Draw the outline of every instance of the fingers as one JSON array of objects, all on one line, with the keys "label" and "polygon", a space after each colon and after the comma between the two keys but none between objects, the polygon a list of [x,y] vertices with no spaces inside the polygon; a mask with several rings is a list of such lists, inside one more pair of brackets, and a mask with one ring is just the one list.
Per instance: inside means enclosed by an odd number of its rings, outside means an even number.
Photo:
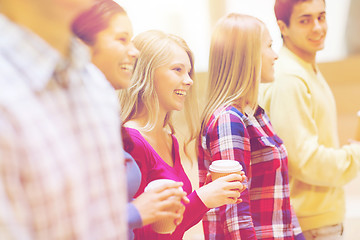
[{"label": "fingers", "polygon": [[185,195],[182,199],[182,201],[186,204],[190,203],[190,201],[188,197],[186,196]]},{"label": "fingers", "polygon": [[218,179],[226,180],[224,181],[230,182],[237,181],[241,182],[243,178],[243,175],[235,173],[231,174],[224,176]]},{"label": "fingers", "polygon": [[245,172],[241,171],[240,174],[242,178],[241,182],[245,181],[247,178],[245,174]]},{"label": "fingers", "polygon": [[183,214],[185,210],[185,206],[182,206],[177,213],[180,214],[181,217],[175,219],[175,225],[177,226],[181,223],[183,218]]},{"label": "fingers", "polygon": [[170,200],[169,200],[162,202],[164,203],[163,207],[163,211],[158,212],[163,215],[162,216],[166,217],[173,218],[178,222],[180,223],[182,219],[184,211],[185,211],[185,206],[182,204],[177,202],[173,202]]},{"label": "fingers", "polygon": [[203,184],[207,184],[211,182],[212,181],[211,174],[208,172],[206,176],[205,183]]}]

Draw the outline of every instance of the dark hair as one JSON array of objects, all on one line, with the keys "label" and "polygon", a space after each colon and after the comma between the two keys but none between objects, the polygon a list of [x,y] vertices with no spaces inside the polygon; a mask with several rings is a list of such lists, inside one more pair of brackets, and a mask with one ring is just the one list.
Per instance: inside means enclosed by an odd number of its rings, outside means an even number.
[{"label": "dark hair", "polygon": [[[287,25],[285,26],[289,26],[290,22],[290,18],[292,14],[294,6],[295,5],[300,2],[304,2],[309,1],[311,0],[276,0],[275,2],[274,9],[275,15],[277,20],[280,20],[282,21]],[[325,2],[325,0],[324,0],[324,4]]]},{"label": "dark hair", "polygon": [[[84,12],[79,15],[74,21],[72,25],[72,29],[73,33],[85,43],[89,45],[93,45],[96,40],[96,35],[101,31],[107,28],[112,17],[117,14],[123,14],[127,15],[126,11],[122,7],[112,0],[95,0],[94,4],[91,8]],[[125,152],[131,152],[134,146],[134,145],[129,135],[123,126],[121,126],[121,131],[123,142]]]},{"label": "dark hair", "polygon": [[94,4],[91,8],[84,12],[79,15],[75,20],[72,25],[72,30],[76,36],[86,43],[86,44],[90,45],[94,44],[96,39],[96,35],[101,31],[107,28],[112,17],[117,14],[127,14],[125,10],[122,7],[112,0],[95,0]]}]

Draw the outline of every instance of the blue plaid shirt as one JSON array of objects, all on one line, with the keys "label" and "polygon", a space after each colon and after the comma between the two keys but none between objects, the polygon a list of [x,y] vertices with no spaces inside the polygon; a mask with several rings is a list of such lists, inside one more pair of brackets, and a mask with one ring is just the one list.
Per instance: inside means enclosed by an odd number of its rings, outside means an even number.
[{"label": "blue plaid shirt", "polygon": [[211,210],[207,213],[203,220],[205,239],[304,239],[298,222],[290,203],[287,153],[282,141],[274,132],[267,116],[262,108],[258,107],[254,115],[249,117],[230,105],[229,107],[217,109],[211,117],[202,136],[199,146],[199,163],[200,185],[204,184],[209,165],[215,160],[225,159],[238,160],[242,166],[248,179],[248,189],[241,193],[242,203],[222,206]]}]

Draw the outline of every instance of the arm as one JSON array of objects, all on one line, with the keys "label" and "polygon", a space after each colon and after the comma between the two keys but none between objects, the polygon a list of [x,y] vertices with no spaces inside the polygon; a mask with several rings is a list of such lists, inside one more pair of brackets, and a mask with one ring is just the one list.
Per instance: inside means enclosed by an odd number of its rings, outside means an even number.
[{"label": "arm", "polygon": [[238,199],[240,196],[240,192],[244,190],[242,185],[243,177],[238,174],[232,174],[227,176],[219,178],[212,182],[201,187],[197,190],[189,194],[190,203],[185,205],[186,207],[182,224],[177,227],[176,232],[184,232],[194,225],[200,221],[209,208],[212,208],[232,203],[238,203],[242,201]]},{"label": "arm", "polygon": [[[246,169],[250,162],[250,140],[244,124],[238,115],[230,113],[223,113],[215,122],[211,124],[206,134],[206,144],[211,156],[211,161],[223,159],[230,159],[238,161],[243,167],[246,176],[251,176],[249,169]],[[237,204],[230,204],[223,206],[216,210],[218,212],[217,221],[214,218],[208,219],[204,223],[204,232],[212,232],[216,231],[216,236],[224,234],[224,239],[256,239],[255,232],[251,216],[250,207],[249,192],[247,188],[241,194],[242,202]],[[217,231],[221,228],[223,232]]]},{"label": "arm", "polygon": [[31,239],[33,238],[30,233],[25,224],[28,214],[26,207],[25,196],[21,182],[20,169],[21,165],[18,163],[20,150],[17,147],[20,143],[15,139],[16,133],[12,125],[7,120],[7,116],[0,111],[0,236],[5,239]]},{"label": "arm", "polygon": [[[279,78],[270,89],[271,93],[269,99],[269,111],[272,124],[275,130],[284,141],[289,154],[289,174],[303,182],[313,185],[330,187],[335,186],[341,186],[345,184],[355,177],[359,168],[360,160],[360,146],[355,144],[343,146],[342,148],[331,147],[335,143],[319,144],[320,139],[330,139],[331,134],[338,134],[330,131],[336,130],[336,128],[328,131],[328,136],[320,136],[320,134],[324,134],[324,126],[321,126],[323,129],[319,129],[319,124],[314,116],[319,109],[325,111],[323,106],[314,106],[320,104],[326,104],[327,100],[330,105],[332,99],[323,99],[324,103],[314,103],[314,96],[305,81],[295,76],[286,75]],[[335,112],[332,116],[336,118]]]},{"label": "arm", "polygon": [[138,228],[142,226],[142,220],[139,212],[135,206],[135,205],[130,202],[131,203],[127,203],[128,225],[129,229],[131,229]]},{"label": "arm", "polygon": [[172,238],[170,239],[182,239],[183,234],[189,229],[200,221],[204,215],[208,210],[208,209],[205,205],[201,200],[197,194],[196,191],[194,191],[186,197],[190,198],[188,199],[191,201],[187,204],[185,204],[185,210],[181,224],[177,226],[176,230],[171,234]]},{"label": "arm", "polygon": [[305,238],[303,234],[299,223],[296,215],[294,210],[292,206],[291,205],[291,209],[292,223],[293,231],[295,238],[295,240],[305,240]]}]

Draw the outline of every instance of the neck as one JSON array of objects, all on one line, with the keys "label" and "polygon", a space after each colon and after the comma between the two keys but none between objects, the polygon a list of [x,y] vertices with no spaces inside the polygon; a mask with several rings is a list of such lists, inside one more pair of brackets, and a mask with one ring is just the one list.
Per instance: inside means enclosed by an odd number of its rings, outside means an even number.
[{"label": "neck", "polygon": [[[147,132],[147,135],[152,135],[156,136],[157,135],[161,136],[162,133],[163,135],[164,129],[164,123],[166,115],[166,113],[162,114],[159,114],[158,117],[157,122],[156,122],[154,127],[151,131]],[[140,126],[138,127],[143,127],[148,123],[149,119],[149,113],[144,111],[141,113],[134,117],[132,121],[136,122],[136,125]]]},{"label": "neck", "polygon": [[284,45],[292,52],[304,61],[311,64],[314,70],[315,68],[316,70],[316,51],[315,53],[311,53],[304,51],[296,46],[292,44],[287,44],[286,41]]},{"label": "neck", "polygon": [[62,16],[60,16],[60,13],[52,9],[46,9],[31,1],[15,1],[1,1],[1,9],[2,13],[8,17],[12,21],[18,24],[27,28],[39,36],[64,56],[68,56],[69,52],[69,47],[72,34],[70,28],[70,26],[72,19],[70,16],[66,17],[66,13]]}]

